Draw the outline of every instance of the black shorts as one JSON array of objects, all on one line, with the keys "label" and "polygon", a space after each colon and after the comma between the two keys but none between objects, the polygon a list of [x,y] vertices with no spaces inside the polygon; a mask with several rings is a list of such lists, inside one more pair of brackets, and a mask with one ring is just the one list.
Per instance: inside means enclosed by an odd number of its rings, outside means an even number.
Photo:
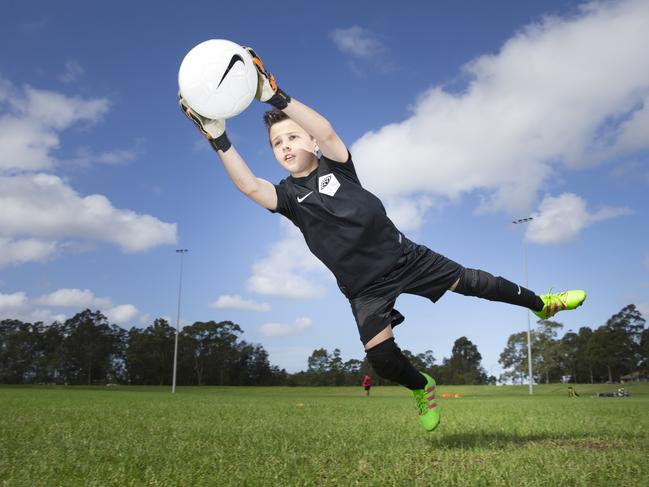
[{"label": "black shorts", "polygon": [[364,386],[364,389],[367,391],[369,391],[371,387],[372,386]]},{"label": "black shorts", "polygon": [[371,283],[355,296],[349,299],[358,328],[361,340],[364,346],[390,323],[393,327],[404,321],[404,317],[394,307],[397,297],[403,293],[422,296],[436,302],[460,276],[464,268],[455,262],[429,249],[425,246],[416,244],[406,239],[403,253],[391,271],[384,276]]}]

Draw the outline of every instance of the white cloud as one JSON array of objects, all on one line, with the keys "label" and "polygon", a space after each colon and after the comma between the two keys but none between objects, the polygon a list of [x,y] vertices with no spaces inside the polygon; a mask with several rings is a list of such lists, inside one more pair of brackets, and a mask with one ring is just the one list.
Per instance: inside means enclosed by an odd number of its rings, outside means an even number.
[{"label": "white cloud", "polygon": [[388,216],[399,229],[405,233],[409,233],[419,229],[424,222],[426,213],[433,205],[433,201],[430,197],[424,196],[412,196],[410,197],[391,197],[386,199],[385,205]]},{"label": "white cloud", "polygon": [[[7,80],[0,78],[0,102],[7,105],[0,118],[0,146],[2,153],[0,160],[0,173],[14,174],[20,172],[51,170],[62,164],[50,153],[60,147],[59,133],[81,122],[92,124],[99,122],[109,109],[109,102],[106,98],[86,99],[75,97],[68,97],[55,92],[35,89],[27,86],[21,91],[16,88]],[[141,139],[133,149],[114,149],[98,153],[89,147],[79,147],[74,158],[65,164],[88,165],[92,163],[109,164],[116,164],[135,159],[140,151]]]},{"label": "white cloud", "polygon": [[[0,78],[0,206],[2,210],[0,214],[0,267],[32,261],[42,261],[54,256],[55,252],[77,244],[71,240],[113,243],[128,252],[144,251],[158,245],[176,243],[176,225],[163,222],[152,216],[114,207],[106,196],[98,194],[81,196],[61,178],[51,173],[61,164],[52,154],[60,145],[60,133],[79,123],[89,126],[100,121],[109,108],[109,101],[103,98],[87,99],[67,96],[51,91],[41,90],[26,86],[20,90],[7,80]],[[139,142],[132,150],[110,150],[98,153],[87,147],[80,148],[72,162],[113,164],[134,159],[138,150]]]},{"label": "white cloud", "polygon": [[51,152],[60,146],[59,132],[67,129],[79,122],[91,124],[98,122],[109,109],[108,99],[84,99],[77,97],[68,97],[55,92],[35,89],[27,86],[20,92],[5,80],[0,86],[0,100],[9,106],[0,117],[0,147],[2,156],[0,160],[0,172],[11,173],[18,171],[35,171],[52,169],[56,162]]},{"label": "white cloud", "polygon": [[64,307],[72,307],[84,309],[106,309],[112,306],[111,300],[107,298],[101,298],[95,297],[91,290],[86,289],[84,290],[69,288],[61,288],[49,294],[40,297],[34,300],[34,304],[49,306]]},{"label": "white cloud", "polygon": [[59,75],[59,80],[65,83],[70,83],[75,81],[79,79],[85,72],[83,68],[79,63],[74,60],[68,60],[65,64],[65,71],[60,77]]},{"label": "white cloud", "polygon": [[648,318],[649,318],[649,303],[639,303],[637,306],[638,311],[643,315]]},{"label": "white cloud", "polygon": [[127,325],[134,320],[137,316],[139,312],[135,306],[131,304],[122,304],[108,309],[103,311],[109,322],[114,323],[120,325]]},{"label": "white cloud", "polygon": [[130,149],[117,149],[101,152],[97,152],[88,147],[81,147],[77,149],[75,157],[68,161],[65,161],[66,165],[75,165],[85,167],[95,164],[112,165],[119,165],[128,162],[134,161],[138,156],[140,152],[139,148],[137,147]]},{"label": "white cloud", "polygon": [[596,222],[617,217],[631,213],[630,209],[605,207],[591,214],[587,209],[585,200],[572,193],[565,193],[556,197],[546,196],[539,206],[539,212],[532,215],[534,219],[528,224],[525,237],[528,241],[541,244],[557,244],[575,240],[582,230]]},{"label": "white cloud", "polygon": [[4,209],[0,214],[0,235],[10,236],[27,235],[39,238],[59,239],[68,238],[87,239],[116,244],[127,252],[144,251],[161,244],[173,244],[176,240],[176,225],[163,222],[152,216],[136,213],[130,210],[114,208],[105,196],[96,194],[83,197],[77,193],[60,178],[53,175],[40,173],[35,174],[0,177],[0,205]]},{"label": "white cloud", "polygon": [[231,309],[248,310],[262,312],[268,312],[271,308],[268,303],[258,303],[252,300],[247,300],[238,295],[221,295],[213,302],[209,304],[210,307],[220,309]]},{"label": "white cloud", "polygon": [[125,304],[114,306],[109,298],[98,298],[89,290],[63,288],[31,300],[24,292],[17,292],[9,294],[0,293],[0,319],[16,319],[28,322],[42,321],[47,324],[57,321],[62,322],[71,317],[61,313],[55,314],[48,308],[43,306],[73,308],[75,314],[85,308],[98,309],[108,318],[109,322],[124,325],[130,324],[140,315],[138,310],[133,304]]},{"label": "white cloud", "polygon": [[28,301],[26,294],[23,292],[18,292],[10,294],[4,294],[0,293],[0,313],[5,314],[7,310],[10,310],[20,308],[26,305]]},{"label": "white cloud", "polygon": [[285,237],[271,246],[268,256],[254,263],[252,275],[247,281],[246,285],[249,290],[264,295],[297,299],[306,299],[319,297],[324,294],[324,287],[313,278],[317,275],[330,274],[326,268],[308,249],[299,230],[286,220],[280,220],[285,232]]},{"label": "white cloud", "polygon": [[357,25],[347,28],[337,28],[330,34],[334,43],[340,51],[358,58],[370,58],[384,49],[382,43],[368,30]]},{"label": "white cloud", "polygon": [[44,261],[53,255],[57,248],[57,243],[54,241],[45,241],[33,238],[25,239],[15,239],[0,237],[0,269],[9,265],[16,265],[33,261]]},{"label": "white cloud", "polygon": [[481,56],[466,65],[467,87],[462,93],[452,93],[439,86],[432,87],[418,98],[407,121],[387,125],[365,134],[353,144],[352,151],[361,179],[368,189],[383,198],[406,198],[414,194],[453,199],[474,191],[482,198],[481,211],[504,211],[512,215],[528,212],[542,187],[546,188],[551,178],[558,179],[567,171],[582,170],[590,165],[649,148],[649,125],[645,122],[649,114],[649,63],[643,62],[649,42],[649,3],[641,0],[589,3],[578,15],[567,19],[547,18],[524,29],[507,41],[498,53]]},{"label": "white cloud", "polygon": [[367,70],[369,70],[383,74],[394,72],[397,67],[393,60],[386,57],[387,49],[375,33],[357,25],[347,28],[338,28],[331,32],[330,36],[337,48],[344,54],[348,55],[347,64],[354,74],[359,77],[364,77]]},{"label": "white cloud", "polygon": [[65,316],[58,314],[53,314],[49,309],[34,307],[27,296],[24,292],[15,292],[17,293],[6,294],[0,293],[0,320],[5,319],[15,319],[27,322],[42,322],[48,324],[57,321],[61,322],[65,320]]},{"label": "white cloud", "polygon": [[310,328],[312,324],[312,320],[306,317],[300,317],[292,324],[266,323],[259,328],[260,333],[264,336],[270,337],[277,336],[283,336],[294,335],[303,333]]}]

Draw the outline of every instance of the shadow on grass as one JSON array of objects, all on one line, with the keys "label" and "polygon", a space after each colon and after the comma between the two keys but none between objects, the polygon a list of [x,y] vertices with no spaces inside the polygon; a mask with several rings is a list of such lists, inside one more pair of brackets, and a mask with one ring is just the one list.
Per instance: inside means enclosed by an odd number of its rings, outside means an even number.
[{"label": "shadow on grass", "polygon": [[480,448],[501,449],[526,446],[538,446],[558,448],[577,448],[595,450],[603,450],[619,446],[619,439],[615,438],[607,439],[602,439],[601,436],[572,434],[572,435],[557,435],[545,433],[531,434],[501,433],[487,433],[473,432],[471,433],[456,433],[433,436],[428,440],[437,448],[442,447],[453,449],[471,449]]}]

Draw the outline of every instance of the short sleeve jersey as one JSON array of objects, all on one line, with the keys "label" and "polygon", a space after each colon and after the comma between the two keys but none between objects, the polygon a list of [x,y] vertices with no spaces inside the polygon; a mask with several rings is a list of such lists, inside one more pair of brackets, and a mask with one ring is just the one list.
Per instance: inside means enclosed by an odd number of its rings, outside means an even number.
[{"label": "short sleeve jersey", "polygon": [[403,236],[388,217],[381,201],[374,195],[362,187],[349,153],[345,164],[322,157],[316,170],[304,177],[288,177],[275,186],[278,200],[276,211],[288,218],[300,229],[310,250],[334,274],[343,293],[349,297],[362,290],[367,284],[388,273],[402,254]]}]

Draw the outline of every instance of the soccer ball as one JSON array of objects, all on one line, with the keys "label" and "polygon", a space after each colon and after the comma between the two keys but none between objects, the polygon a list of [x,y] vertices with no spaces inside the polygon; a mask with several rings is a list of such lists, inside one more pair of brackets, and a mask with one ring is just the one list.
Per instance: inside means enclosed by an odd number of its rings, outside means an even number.
[{"label": "soccer ball", "polygon": [[258,75],[250,54],[239,45],[228,40],[218,39],[213,39],[202,42],[190,50],[181,63],[178,75],[178,80],[180,92],[187,103],[192,109],[202,116],[213,119],[226,119],[236,116],[249,106],[255,96],[258,82]]}]

